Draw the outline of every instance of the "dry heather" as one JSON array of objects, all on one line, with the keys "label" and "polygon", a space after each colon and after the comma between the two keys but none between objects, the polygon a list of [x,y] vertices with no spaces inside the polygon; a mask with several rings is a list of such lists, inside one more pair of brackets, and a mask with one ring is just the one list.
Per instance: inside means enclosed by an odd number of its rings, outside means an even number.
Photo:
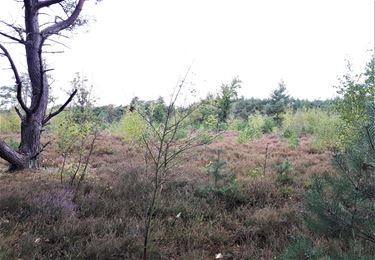
[{"label": "dry heather", "polygon": [[[312,148],[308,137],[301,137],[299,147],[292,148],[277,135],[266,135],[262,139],[246,144],[237,144],[235,132],[228,132],[212,144],[189,152],[184,157],[162,187],[160,199],[156,206],[151,239],[151,259],[213,259],[219,252],[227,259],[271,259],[280,254],[294,235],[304,232],[299,215],[301,205],[299,196],[309,187],[311,175],[333,172],[329,154],[316,151]],[[78,193],[67,185],[59,183],[58,169],[61,160],[53,146],[48,147],[43,156],[44,168],[37,172],[4,173],[0,178],[0,259],[55,259],[59,258],[98,259],[138,259],[142,254],[142,238],[146,208],[152,183],[150,177],[145,172],[142,149],[135,145],[126,144],[119,138],[102,134],[98,140],[92,159],[89,175]],[[233,190],[216,192],[211,189],[212,178],[207,174],[206,167],[213,159],[217,149],[222,150],[222,159],[227,161],[228,167],[236,176]],[[264,171],[265,152],[269,143],[267,165]],[[0,169],[5,170],[7,165],[0,161]]]}]

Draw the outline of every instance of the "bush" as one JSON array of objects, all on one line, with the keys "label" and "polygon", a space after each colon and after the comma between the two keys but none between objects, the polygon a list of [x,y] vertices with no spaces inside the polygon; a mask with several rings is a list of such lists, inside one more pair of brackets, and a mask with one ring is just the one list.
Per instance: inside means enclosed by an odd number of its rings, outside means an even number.
[{"label": "bush", "polygon": [[270,117],[261,115],[262,114],[256,114],[249,116],[247,124],[240,132],[240,135],[237,142],[242,143],[256,139],[259,139],[264,133],[268,133],[273,131],[275,129],[276,125],[275,121]]},{"label": "bush", "polygon": [[247,124],[247,122],[241,119],[234,118],[230,118],[228,121],[228,128],[229,130],[240,131],[246,128]]},{"label": "bush", "polygon": [[207,172],[212,180],[212,183],[204,186],[198,187],[195,192],[196,196],[208,198],[212,195],[216,196],[226,203],[227,208],[232,208],[237,205],[244,203],[245,200],[241,194],[238,189],[238,185],[236,181],[236,177],[234,173],[227,167],[227,162],[221,158],[222,151],[218,150],[214,152],[216,152],[216,157],[212,159],[206,167]]},{"label": "bush", "polygon": [[0,133],[16,133],[20,132],[20,123],[21,123],[20,119],[16,113],[14,112],[1,112],[0,115]]},{"label": "bush", "polygon": [[336,101],[334,105],[335,110],[339,113],[341,120],[345,123],[340,126],[340,140],[347,146],[358,137],[357,132],[358,127],[362,122],[374,123],[374,114],[369,114],[367,110],[368,103],[374,103],[375,99],[375,56],[372,56],[370,61],[365,68],[365,72],[360,75],[353,75],[352,72],[351,65],[347,63],[348,71],[340,80],[340,86],[337,87],[337,93],[341,96]]},{"label": "bush", "polygon": [[[359,127],[356,140],[352,144],[346,151],[335,154],[335,160],[338,170],[337,175],[318,177],[314,178],[311,190],[305,196],[305,207],[304,218],[307,226],[313,231],[319,234],[324,235],[332,239],[338,239],[349,248],[351,244],[355,244],[363,254],[374,252],[375,246],[375,203],[375,179],[374,175],[375,167],[375,128],[374,123],[370,124],[364,122]],[[369,115],[373,115],[375,111],[375,105],[371,103],[368,111]]]},{"label": "bush", "polygon": [[293,183],[293,179],[291,175],[291,174],[293,167],[291,163],[287,160],[284,160],[283,162],[275,164],[274,167],[277,173],[277,177],[276,180],[277,184],[282,185],[292,184]]},{"label": "bush", "polygon": [[[90,160],[94,147],[95,142],[99,132],[99,121],[98,116],[93,113],[92,104],[93,101],[89,98],[89,90],[87,90],[80,88],[78,94],[79,100],[75,105],[62,113],[57,117],[53,119],[51,128],[57,140],[57,145],[58,151],[62,157],[63,161],[60,170],[60,180],[63,181],[63,174],[68,173],[70,176],[70,185],[74,184],[75,180],[77,180],[77,186],[79,186],[85,175],[88,169]],[[79,181],[78,180],[77,176],[80,176]]]},{"label": "bush", "polygon": [[221,158],[222,151],[218,150],[214,152],[216,152],[216,157],[211,159],[210,163],[206,166],[207,172],[213,180],[213,184],[215,188],[218,188],[226,186],[232,183],[235,179],[235,175],[229,170],[227,166],[227,162]]},{"label": "bush", "polygon": [[294,146],[298,145],[300,136],[304,134],[309,134],[313,136],[313,145],[315,149],[322,150],[333,150],[342,149],[339,133],[337,129],[343,124],[338,115],[329,111],[318,109],[310,109],[308,110],[299,110],[296,112],[289,111],[282,117],[284,118],[281,131],[282,135],[289,140],[290,144]]},{"label": "bush", "polygon": [[127,112],[121,119],[120,121],[111,128],[111,132],[116,135],[120,136],[127,142],[131,142],[133,141],[138,142],[142,141],[142,139],[145,135],[147,131],[147,124],[140,114],[135,112]]},{"label": "bush", "polygon": [[271,117],[267,116],[264,116],[263,131],[263,133],[271,133],[277,128],[277,124],[275,120]]}]

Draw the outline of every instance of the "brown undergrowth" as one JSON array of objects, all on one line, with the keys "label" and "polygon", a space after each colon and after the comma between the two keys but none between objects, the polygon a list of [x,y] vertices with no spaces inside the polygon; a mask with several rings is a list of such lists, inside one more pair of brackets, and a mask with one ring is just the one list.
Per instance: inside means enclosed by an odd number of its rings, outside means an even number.
[{"label": "brown undergrowth", "polygon": [[[300,195],[310,186],[310,176],[333,172],[330,155],[313,149],[307,136],[300,138],[300,144],[294,148],[277,135],[272,134],[247,144],[236,143],[237,132],[227,132],[210,145],[191,151],[183,158],[173,174],[161,187],[161,196],[156,206],[151,241],[150,258],[155,259],[212,259],[220,252],[225,259],[271,259],[279,255],[292,237],[304,231],[299,216],[300,206]],[[42,159],[45,166],[39,172],[27,171],[15,173],[2,173],[0,177],[0,259],[138,259],[143,255],[142,240],[145,215],[152,182],[145,172],[143,160],[144,152],[139,146],[125,143],[120,139],[103,133],[99,137],[93,154],[89,173],[84,184],[78,192],[64,183],[59,183],[58,169],[61,161],[53,145],[47,147]],[[229,170],[235,175],[234,189],[216,192],[208,188],[213,181],[206,168],[214,159],[216,150],[220,150]],[[1,160],[0,167],[3,172],[7,165]],[[264,169],[267,143],[268,145],[266,167]]]}]

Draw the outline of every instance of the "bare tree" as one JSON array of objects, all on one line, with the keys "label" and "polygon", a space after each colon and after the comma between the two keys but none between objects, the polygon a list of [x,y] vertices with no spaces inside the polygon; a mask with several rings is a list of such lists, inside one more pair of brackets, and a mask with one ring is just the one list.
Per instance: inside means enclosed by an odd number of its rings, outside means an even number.
[{"label": "bare tree", "polygon": [[[200,146],[202,146],[212,142],[220,133],[209,133],[200,131],[190,127],[189,117],[197,107],[190,105],[186,107],[177,107],[177,99],[181,96],[181,92],[184,86],[190,67],[185,76],[177,86],[171,96],[169,104],[165,109],[164,119],[161,123],[153,121],[153,115],[148,115],[138,111],[148,127],[148,131],[146,131],[142,137],[142,142],[145,149],[145,156],[146,172],[151,173],[153,186],[147,208],[145,217],[144,244],[143,259],[148,259],[148,250],[153,218],[155,214],[155,209],[161,189],[162,185],[167,182],[174,169],[180,164],[184,154],[188,151]],[[187,132],[181,135],[185,131]]]},{"label": "bare tree", "polygon": [[[0,20],[1,24],[10,30],[0,30],[0,37],[22,45],[24,46],[28,73],[30,79],[32,95],[30,104],[28,106],[22,96],[23,84],[15,62],[4,43],[0,42],[0,56],[5,57],[8,61],[16,82],[17,90],[17,100],[22,111],[16,110],[21,119],[21,138],[20,145],[18,150],[14,150],[2,140],[0,140],[0,157],[8,161],[11,165],[10,169],[14,170],[28,168],[38,168],[38,159],[43,147],[40,142],[42,129],[51,119],[62,111],[70,103],[77,91],[74,91],[62,106],[54,112],[46,114],[49,94],[47,73],[52,69],[48,69],[43,60],[43,56],[46,52],[45,47],[49,46],[48,41],[54,44],[59,43],[59,37],[63,37],[63,32],[68,31],[77,25],[81,25],[86,21],[79,17],[85,1],[86,0],[19,0],[18,3],[23,4],[24,14],[24,25],[20,25]],[[62,13],[54,13],[60,9]]]}]

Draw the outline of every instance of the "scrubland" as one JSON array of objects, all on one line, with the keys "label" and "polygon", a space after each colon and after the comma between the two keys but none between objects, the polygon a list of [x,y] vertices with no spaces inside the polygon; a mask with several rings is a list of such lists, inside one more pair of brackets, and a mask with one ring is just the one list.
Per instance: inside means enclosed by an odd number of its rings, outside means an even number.
[{"label": "scrubland", "polygon": [[[375,245],[375,127],[374,86],[370,84],[373,77],[363,83],[351,81],[341,87],[342,98],[334,101],[313,102],[290,99],[285,93],[285,86],[281,84],[268,100],[238,99],[236,90],[241,82],[236,78],[228,85],[223,85],[220,93],[185,107],[174,106],[180,91],[168,106],[161,97],[155,101],[143,101],[136,99],[127,107],[94,107],[89,100],[71,106],[43,129],[42,150],[39,156],[40,166],[38,170],[7,171],[9,166],[4,160],[0,160],[0,259],[374,259]],[[0,112],[0,139],[16,150],[20,143],[19,137],[20,125],[16,113]]]},{"label": "scrubland", "polygon": [[[200,147],[185,154],[179,165],[160,188],[160,199],[156,205],[151,240],[150,259],[212,259],[219,253],[226,259],[271,259],[280,255],[293,238],[302,233],[314,237],[303,227],[300,214],[302,207],[300,195],[309,188],[311,175],[330,174],[334,171],[329,152],[315,149],[310,135],[303,135],[298,138],[299,144],[293,147],[286,138],[274,133],[267,134],[258,139],[244,143],[238,143],[238,131],[227,131],[210,145]],[[28,258],[134,259],[142,257],[145,214],[153,178],[145,172],[143,157],[144,151],[138,146],[104,132],[99,135],[91,160],[90,170],[81,189],[77,191],[60,180],[59,172],[62,162],[55,145],[48,146],[42,157],[43,168],[39,171],[31,171],[2,174],[0,184],[0,228],[1,232],[0,259]],[[214,161],[217,149],[222,151],[221,158],[227,162],[226,166],[235,176],[231,189],[212,190],[213,177],[208,174],[207,167]],[[16,140],[14,133],[2,136],[7,140]],[[1,167],[4,171],[7,166],[2,161]],[[324,243],[320,238],[312,238]]]}]

